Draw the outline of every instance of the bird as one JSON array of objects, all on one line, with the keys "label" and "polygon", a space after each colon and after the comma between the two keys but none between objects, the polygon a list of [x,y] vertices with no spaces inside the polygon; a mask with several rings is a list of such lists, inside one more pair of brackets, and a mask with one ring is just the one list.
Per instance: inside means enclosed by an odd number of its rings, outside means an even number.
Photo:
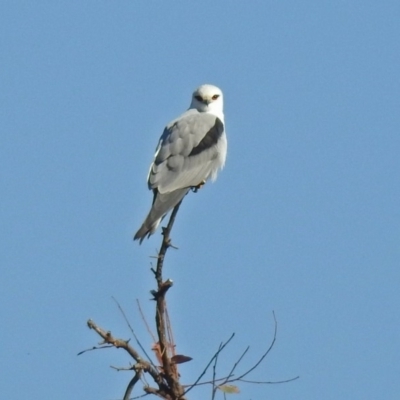
[{"label": "bird", "polygon": [[208,179],[215,180],[219,171],[224,167],[227,153],[227,144],[223,108],[223,94],[220,88],[210,84],[204,84],[195,89],[192,95],[190,107],[181,115],[166,126],[159,140],[147,178],[148,188],[153,191],[153,200],[151,208],[143,223],[134,236],[134,240],[139,240],[140,245],[145,237],[150,237],[156,230],[165,215],[177,205],[186,195],[192,189],[196,191],[205,184]]}]

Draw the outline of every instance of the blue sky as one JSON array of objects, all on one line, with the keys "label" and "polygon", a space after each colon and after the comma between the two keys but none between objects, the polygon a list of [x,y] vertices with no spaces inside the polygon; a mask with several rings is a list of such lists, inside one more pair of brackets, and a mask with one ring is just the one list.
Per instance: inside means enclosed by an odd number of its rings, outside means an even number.
[{"label": "blue sky", "polygon": [[[242,369],[254,362],[273,338],[273,310],[278,319],[278,337],[274,349],[252,377],[257,380],[281,380],[299,375],[301,379],[285,385],[241,385],[238,399],[310,400],[315,399],[397,399],[400,391],[399,339],[400,173],[400,3],[396,1],[231,1],[173,2],[137,1],[3,1],[0,6],[0,84],[1,268],[0,317],[2,324],[0,355],[0,391],[6,399],[120,399],[131,375],[109,369],[109,365],[126,366],[130,360],[121,350],[102,350],[77,357],[77,353],[98,343],[98,337],[84,325],[89,317],[119,337],[129,338],[131,334],[111,297],[117,297],[146,349],[152,344],[136,307],[138,298],[150,324],[153,320],[153,305],[148,299],[154,285],[149,267],[160,241],[159,232],[141,246],[131,240],[151,205],[151,195],[146,186],[146,173],[163,126],[188,107],[192,90],[202,83],[211,83],[223,88],[229,148],[227,164],[216,183],[186,197],[175,224],[173,240],[180,250],[169,252],[164,274],[175,281],[168,303],[179,353],[194,357],[180,369],[183,384],[193,382],[223,340],[235,332],[236,337],[219,362],[220,375],[226,372],[248,344],[251,348]],[[210,388],[193,391],[190,399],[209,398]]]}]

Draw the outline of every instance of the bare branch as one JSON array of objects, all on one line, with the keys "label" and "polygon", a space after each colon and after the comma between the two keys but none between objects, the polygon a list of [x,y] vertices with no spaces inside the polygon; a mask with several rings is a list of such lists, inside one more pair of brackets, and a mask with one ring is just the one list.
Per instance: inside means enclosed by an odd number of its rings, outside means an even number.
[{"label": "bare branch", "polygon": [[200,380],[204,375],[208,369],[211,364],[218,355],[227,345],[232,340],[235,335],[235,333],[232,333],[232,334],[228,340],[221,346],[221,344],[218,350],[211,359],[203,371],[197,379],[192,385],[186,385],[184,386],[189,386],[187,390],[183,393],[186,394],[194,387],[197,386],[197,385]]},{"label": "bare branch", "polygon": [[168,308],[165,308],[165,318],[167,331],[167,335],[170,349],[171,353],[171,359],[173,359],[176,355],[176,347],[173,334],[172,328],[168,312]]},{"label": "bare branch", "polygon": [[222,385],[226,384],[229,380],[234,374],[234,371],[250,348],[250,346],[248,346],[244,351],[236,362],[233,366],[231,370],[226,378],[226,380],[220,384]]},{"label": "bare branch", "polygon": [[105,345],[103,346],[97,347],[95,346],[91,348],[81,351],[77,354],[78,356],[90,351],[102,349],[114,347],[113,345]]},{"label": "bare branch", "polygon": [[269,353],[275,344],[277,332],[277,322],[276,317],[274,312],[273,311],[274,325],[274,334],[273,339],[268,349],[267,350],[255,364],[248,370],[244,373],[238,377],[232,380],[228,380],[227,382],[232,382],[238,380],[240,380],[246,376],[250,373],[255,369],[256,369]]},{"label": "bare branch", "polygon": [[163,399],[170,399],[170,396],[165,393],[160,391],[160,390],[153,388],[149,386],[145,387],[144,388],[144,392],[145,390],[146,394],[152,394],[157,396]]},{"label": "bare branch", "polygon": [[133,329],[124,311],[119,303],[113,295],[112,298],[116,304],[129,328],[138,345],[142,351],[145,355],[149,362],[155,367],[151,359],[140,342]]},{"label": "bare branch", "polygon": [[114,347],[121,348],[125,349],[131,356],[136,362],[141,362],[142,360],[139,354],[133,347],[129,345],[129,341],[114,338],[111,333],[112,332],[107,332],[101,328],[93,321],[89,319],[87,322],[88,327],[96,331],[103,339],[105,343],[113,345]]},{"label": "bare branch", "polygon": [[151,330],[143,313],[140,303],[138,299],[136,299],[137,304],[142,320],[144,323],[148,332],[152,338],[154,343],[156,342],[156,339]]},{"label": "bare branch", "polygon": [[159,287],[162,285],[162,272],[163,264],[166,253],[168,249],[171,245],[170,233],[172,229],[177,213],[182,202],[181,200],[174,208],[171,214],[167,227],[162,229],[163,240],[157,257],[157,264],[155,272],[156,279]]},{"label": "bare branch", "polygon": [[278,381],[256,381],[240,379],[241,382],[255,384],[279,384],[291,382],[296,380],[300,378],[300,376],[296,376],[296,377],[284,380]]},{"label": "bare branch", "polygon": [[[226,341],[222,342],[204,369],[192,385],[182,385],[179,379],[178,364],[191,360],[191,358],[183,355],[176,355],[176,351],[172,328],[169,317],[166,299],[167,292],[173,285],[173,281],[169,279],[163,280],[163,267],[166,254],[169,248],[178,248],[171,244],[170,235],[181,201],[172,210],[167,226],[162,228],[162,242],[156,257],[157,262],[155,267],[151,266],[157,284],[155,290],[150,291],[156,304],[155,317],[157,338],[155,338],[143,314],[139,301],[137,300],[139,311],[149,333],[152,337],[154,342],[152,349],[156,355],[159,365],[155,365],[141,344],[119,302],[113,297],[138,346],[148,360],[143,360],[136,348],[129,344],[129,340],[118,339],[113,337],[110,331],[106,331],[100,327],[93,321],[89,319],[87,323],[88,327],[94,330],[104,340],[96,347],[81,351],[78,355],[93,350],[112,347],[122,348],[137,362],[133,365],[128,367],[110,367],[118,371],[127,371],[134,370],[135,372],[126,389],[123,400],[131,400],[141,398],[151,394],[165,400],[187,400],[186,394],[195,387],[206,384],[211,384],[212,388],[211,400],[215,400],[217,391],[221,391],[225,400],[227,393],[239,393],[239,388],[235,385],[227,385],[228,383],[239,382],[257,384],[277,384],[290,382],[299,378],[298,376],[290,379],[279,381],[253,381],[244,378],[256,369],[272,350],[277,338],[277,320],[273,311],[274,325],[274,332],[272,340],[269,346],[256,363],[236,378],[234,373],[250,349],[249,345],[233,365],[227,376],[221,378],[217,378],[217,367],[220,354],[235,336],[234,332]],[[145,394],[130,399],[132,392],[139,379],[144,385]],[[205,382],[199,382],[207,372],[211,365],[213,365],[212,380]],[[148,383],[146,373],[150,374],[157,387],[151,387]]]},{"label": "bare branch", "polygon": [[141,365],[141,369],[150,374],[155,382],[161,387],[165,386],[161,375],[151,364],[146,361],[142,360],[139,354],[129,343],[129,342],[121,339],[117,339],[112,336],[111,332],[107,332],[101,328],[93,321],[89,319],[87,322],[88,328],[95,330],[104,341],[104,344],[109,344],[117,348],[121,348],[128,352],[128,353],[135,361]]},{"label": "bare branch", "polygon": [[125,394],[123,398],[123,400],[129,400],[130,395],[135,385],[138,381],[140,378],[142,371],[139,369],[138,369],[135,374],[134,376],[129,383],[125,392]]},{"label": "bare branch", "polygon": [[212,396],[211,400],[214,400],[217,388],[215,384],[216,378],[216,368],[218,360],[219,353],[221,349],[222,343],[221,343],[217,352],[216,356],[214,360],[213,368],[212,385]]},{"label": "bare branch", "polygon": [[150,393],[145,393],[145,394],[131,398],[131,400],[134,400],[148,396]]},{"label": "bare branch", "polygon": [[[249,369],[234,379],[234,372],[237,367],[240,363],[245,355],[248,351],[250,347],[248,346],[233,366],[231,370],[227,376],[223,378],[216,378],[216,361],[220,352],[223,348],[219,348],[218,350],[207,366],[203,372],[194,384],[190,385],[186,393],[193,387],[207,384],[211,384],[213,389],[212,400],[214,399],[216,390],[219,387],[228,383],[237,382],[239,381],[249,383],[266,384],[283,383],[290,382],[299,378],[298,376],[290,379],[279,381],[253,381],[242,379],[256,369],[269,353],[273,347],[275,343],[277,335],[277,322],[276,317],[273,311],[274,323],[274,335],[270,345],[266,351],[254,365]],[[204,375],[208,368],[215,359],[213,372],[213,376],[211,381],[199,382],[202,376]],[[217,387],[216,382],[221,382]]]},{"label": "bare branch", "polygon": [[167,251],[169,247],[173,247],[171,244],[170,233],[181,203],[180,201],[174,208],[171,214],[167,227],[162,229],[163,240],[157,258],[157,265],[155,270],[153,269],[157,283],[157,290],[151,292],[156,302],[156,313],[155,317],[159,349],[161,355],[163,376],[171,393],[173,399],[183,399],[183,388],[179,382],[179,377],[176,364],[172,363],[170,353],[171,347],[171,343],[169,343],[168,338],[172,338],[172,333],[169,329],[168,317],[165,297],[168,290],[173,284],[172,280],[168,279],[164,281],[162,276],[164,259]]},{"label": "bare branch", "polygon": [[119,372],[120,371],[130,371],[135,369],[135,367],[131,365],[130,367],[117,367],[112,365],[109,367]]}]

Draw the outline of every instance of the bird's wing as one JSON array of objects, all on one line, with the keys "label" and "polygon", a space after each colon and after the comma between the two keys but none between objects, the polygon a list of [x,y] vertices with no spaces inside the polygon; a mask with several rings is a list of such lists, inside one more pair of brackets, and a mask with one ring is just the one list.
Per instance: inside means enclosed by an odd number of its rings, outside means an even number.
[{"label": "bird's wing", "polygon": [[218,169],[222,167],[225,158],[226,144],[223,122],[215,115],[190,110],[165,128],[164,132],[160,139],[153,162],[150,168],[148,179],[149,188],[153,189],[157,188],[160,193],[165,193],[180,189],[198,185],[216,173]]}]

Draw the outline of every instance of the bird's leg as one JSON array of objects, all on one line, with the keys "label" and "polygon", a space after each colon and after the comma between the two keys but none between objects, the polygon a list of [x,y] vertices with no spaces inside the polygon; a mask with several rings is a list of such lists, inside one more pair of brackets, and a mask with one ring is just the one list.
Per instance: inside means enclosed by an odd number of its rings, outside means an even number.
[{"label": "bird's leg", "polygon": [[198,185],[194,186],[191,187],[191,188],[194,193],[198,193],[196,192],[203,187],[206,182],[204,179],[203,181],[201,181]]}]

